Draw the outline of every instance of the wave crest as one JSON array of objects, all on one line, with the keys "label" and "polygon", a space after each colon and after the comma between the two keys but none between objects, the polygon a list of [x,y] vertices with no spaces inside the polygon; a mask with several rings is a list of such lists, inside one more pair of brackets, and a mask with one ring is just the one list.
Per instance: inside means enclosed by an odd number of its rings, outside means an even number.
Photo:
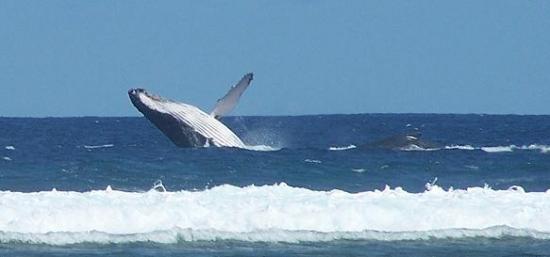
[{"label": "wave crest", "polygon": [[371,231],[351,232],[328,232],[302,231],[268,230],[248,232],[229,232],[209,230],[176,229],[133,234],[111,234],[97,231],[85,232],[54,232],[41,234],[8,232],[0,232],[0,243],[22,243],[35,244],[64,245],[85,243],[112,244],[147,242],[166,244],[173,244],[185,242],[235,240],[249,242],[280,242],[289,243],[312,242],[325,242],[337,240],[366,240],[389,241],[416,240],[451,239],[458,239],[482,237],[487,238],[519,237],[546,240],[550,240],[550,233],[547,233],[524,229],[516,229],[505,226],[497,226],[478,230],[468,229],[453,229],[426,231],[396,232]]},{"label": "wave crest", "polygon": [[159,192],[155,190],[140,193],[119,191],[111,189],[86,192],[51,191],[28,193],[1,191],[0,196],[0,242],[18,241],[43,243],[118,242],[149,241],[164,243],[198,240],[282,241],[286,242],[352,239],[401,240],[432,238],[485,236],[489,237],[512,236],[525,236],[550,240],[550,221],[547,217],[550,212],[550,190],[545,192],[525,192],[521,187],[513,187],[507,190],[494,190],[488,187],[474,187],[461,190],[445,189],[432,184],[423,193],[410,193],[400,188],[351,193],[339,190],[317,191],[280,184],[276,185],[239,187],[224,185],[201,191]]}]

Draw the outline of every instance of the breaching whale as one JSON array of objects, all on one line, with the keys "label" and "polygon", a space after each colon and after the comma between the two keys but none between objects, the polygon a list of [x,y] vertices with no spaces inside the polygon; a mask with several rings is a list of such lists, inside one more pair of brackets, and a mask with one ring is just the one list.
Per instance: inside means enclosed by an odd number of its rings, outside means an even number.
[{"label": "breaching whale", "polygon": [[225,115],[232,111],[243,93],[250,84],[253,78],[253,73],[248,73],[235,85],[231,88],[225,96],[218,100],[216,105],[210,115],[204,112],[195,106],[163,98],[149,93],[145,89],[139,88],[131,89],[127,92],[133,105],[152,123],[160,130],[176,145],[180,147],[201,147],[208,146],[245,148],[244,144],[238,136],[226,126],[217,119]]}]

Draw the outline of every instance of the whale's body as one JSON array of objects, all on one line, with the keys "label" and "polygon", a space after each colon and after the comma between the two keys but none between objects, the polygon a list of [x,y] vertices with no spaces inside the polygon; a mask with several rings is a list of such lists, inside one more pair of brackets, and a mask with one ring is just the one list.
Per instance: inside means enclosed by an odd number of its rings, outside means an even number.
[{"label": "whale's body", "polygon": [[209,115],[196,107],[188,104],[174,101],[150,94],[145,89],[130,89],[128,93],[131,101],[136,108],[151,122],[160,130],[176,145],[180,147],[201,147],[208,146],[245,148],[245,145],[237,135],[217,119],[217,118],[231,111],[252,79],[252,74],[246,74],[237,85],[233,86],[226,96],[219,100],[213,112]]},{"label": "whale's body", "polygon": [[383,149],[402,150],[419,148],[420,149],[432,149],[437,148],[440,146],[430,141],[423,140],[419,137],[423,136],[420,132],[416,131],[414,132],[410,132],[405,134],[388,137],[377,141],[362,145],[357,146],[360,149],[371,149],[376,148]]}]

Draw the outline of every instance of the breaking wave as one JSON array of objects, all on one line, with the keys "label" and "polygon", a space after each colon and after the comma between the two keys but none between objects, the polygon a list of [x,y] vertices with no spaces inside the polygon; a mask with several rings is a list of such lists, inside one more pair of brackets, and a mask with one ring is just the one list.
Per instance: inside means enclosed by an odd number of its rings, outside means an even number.
[{"label": "breaking wave", "polygon": [[269,230],[249,232],[229,232],[210,230],[175,229],[132,234],[113,234],[95,231],[85,232],[55,232],[39,234],[27,233],[0,232],[0,243],[11,243],[15,242],[36,244],[62,245],[83,243],[116,244],[125,243],[148,242],[167,244],[174,244],[182,242],[205,241],[234,240],[249,242],[280,242],[289,243],[312,242],[326,242],[336,240],[366,240],[389,241],[416,240],[449,239],[474,238],[478,237],[491,238],[516,237],[550,240],[550,233],[541,232],[524,229],[516,229],[505,226],[498,226],[485,229],[476,230],[470,229],[451,229],[428,231],[396,232],[371,231],[351,232],[323,232],[307,231]]},{"label": "breaking wave", "polygon": [[435,185],[427,185],[427,190],[421,193],[410,193],[400,188],[351,193],[339,190],[318,191],[282,185],[236,187],[228,185],[219,186],[202,191],[160,192],[156,190],[145,192],[125,192],[110,189],[85,192],[49,191],[28,193],[0,191],[0,242],[16,242],[58,244],[67,244],[88,242],[99,243],[117,243],[143,241],[163,243],[203,240],[232,240],[274,242],[328,241],[342,239],[401,240],[420,240],[434,238],[491,237],[513,236],[550,240],[550,190],[543,192],[526,192],[520,187],[513,187],[507,190],[496,190],[486,187],[474,187],[461,190],[445,190]]}]

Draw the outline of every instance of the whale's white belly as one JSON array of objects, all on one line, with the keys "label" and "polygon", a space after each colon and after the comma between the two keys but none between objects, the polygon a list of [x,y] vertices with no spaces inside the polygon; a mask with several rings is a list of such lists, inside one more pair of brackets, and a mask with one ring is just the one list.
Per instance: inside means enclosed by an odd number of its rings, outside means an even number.
[{"label": "whale's white belly", "polygon": [[218,147],[235,147],[244,148],[245,146],[238,136],[222,123],[215,118],[194,106],[182,103],[169,101],[157,101],[141,94],[140,99],[144,103],[150,108],[160,112],[168,114],[190,127],[196,132],[207,138],[210,143]]}]

